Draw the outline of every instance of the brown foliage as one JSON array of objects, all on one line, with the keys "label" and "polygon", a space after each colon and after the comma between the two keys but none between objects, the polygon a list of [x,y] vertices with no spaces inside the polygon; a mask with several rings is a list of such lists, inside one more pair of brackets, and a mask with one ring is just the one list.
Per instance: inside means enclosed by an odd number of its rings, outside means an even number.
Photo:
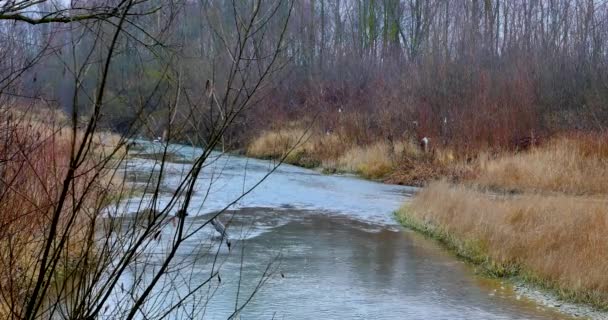
[{"label": "brown foliage", "polygon": [[[0,304],[0,314],[11,305],[13,311],[23,301],[31,288],[25,279],[33,279],[38,271],[40,253],[48,233],[51,219],[56,209],[59,196],[69,167],[72,142],[72,132],[57,122],[47,120],[43,122],[34,119],[39,115],[33,116],[26,113],[3,112],[0,124],[0,225],[0,269],[12,271],[0,276],[0,288],[3,294]],[[69,270],[88,252],[84,229],[88,228],[100,205],[108,197],[110,180],[104,178],[107,170],[96,166],[92,160],[95,156],[91,154],[75,173],[77,177],[70,185],[68,196],[59,217],[58,224],[59,234],[69,232],[67,242],[59,259],[59,270]],[[96,134],[93,145],[96,151],[104,152],[100,141],[114,142],[108,134],[104,137]],[[59,271],[54,278],[47,281],[58,281]],[[81,139],[83,134],[79,133],[77,139]]]},{"label": "brown foliage", "polygon": [[480,159],[479,176],[474,181],[479,185],[495,189],[523,191],[550,192],[560,192],[572,194],[604,194],[608,189],[608,138],[604,135],[578,134],[559,135],[542,145],[525,152],[503,156],[489,160]]},{"label": "brown foliage", "polygon": [[[608,304],[608,261],[604,258],[608,248],[605,236],[608,231],[608,204],[604,198],[593,198],[563,195],[545,196],[540,195],[498,196],[477,191],[461,186],[453,186],[444,182],[435,182],[420,192],[409,206],[398,213],[406,219],[412,219],[430,230],[434,235],[442,237],[461,254],[480,263],[485,262],[490,271],[498,273],[515,273],[541,282],[558,290],[563,296],[579,301],[591,302],[604,307]],[[487,263],[485,257],[489,257],[491,262]]]}]

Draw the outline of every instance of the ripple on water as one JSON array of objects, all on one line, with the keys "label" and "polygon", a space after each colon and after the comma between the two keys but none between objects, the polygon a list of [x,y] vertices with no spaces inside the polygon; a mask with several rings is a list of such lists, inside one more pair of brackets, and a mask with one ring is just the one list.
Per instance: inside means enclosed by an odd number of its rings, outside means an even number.
[{"label": "ripple on water", "polygon": [[[220,244],[212,228],[206,226],[204,232],[188,240],[178,258],[191,262],[189,273],[195,279],[204,279],[211,267],[220,268],[223,281],[206,306],[205,313],[208,318],[224,318],[233,312],[239,280],[242,294],[248,294],[255,288],[268,265],[272,265],[270,277],[242,314],[242,318],[335,319],[560,319],[561,315],[537,309],[537,305],[516,299],[508,292],[494,292],[496,288],[483,283],[469,267],[455,259],[436,244],[411,232],[402,232],[392,214],[415,189],[405,187],[385,185],[350,177],[321,175],[312,171],[285,165],[221,216],[235,246],[229,251]],[[212,213],[222,209],[268,173],[271,162],[228,156],[223,156],[204,169],[202,178],[198,181],[188,221],[191,228],[201,225]],[[167,165],[172,173],[162,182],[171,187],[178,183],[180,173],[188,170],[189,163]],[[145,161],[140,162],[150,173],[158,169]],[[181,148],[183,155],[196,154],[196,149]],[[124,213],[134,209],[132,204],[123,203]],[[167,204],[169,199],[161,195],[159,204]],[[210,198],[202,200],[208,192]]]}]

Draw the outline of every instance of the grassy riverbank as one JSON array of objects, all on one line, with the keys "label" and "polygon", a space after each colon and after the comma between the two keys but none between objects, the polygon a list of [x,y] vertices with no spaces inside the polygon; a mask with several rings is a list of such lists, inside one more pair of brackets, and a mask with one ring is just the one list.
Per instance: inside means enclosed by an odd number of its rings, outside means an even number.
[{"label": "grassy riverbank", "polygon": [[569,301],[589,303],[601,309],[608,309],[608,262],[606,258],[608,243],[605,239],[608,232],[608,151],[604,138],[580,137],[576,139],[562,137],[549,142],[544,146],[522,153],[502,156],[479,164],[475,177],[456,185],[443,181],[433,182],[396,213],[402,224],[439,240],[460,256],[483,268],[489,274],[497,276],[515,276],[553,290],[561,297]]},{"label": "grassy riverbank", "polygon": [[296,126],[277,130],[266,131],[251,141],[246,150],[246,154],[252,157],[266,159],[279,159],[285,157],[285,162],[291,164],[309,168],[319,168],[328,173],[355,173],[367,179],[380,180],[388,183],[418,186],[423,185],[427,182],[441,177],[458,180],[470,173],[470,167],[464,164],[464,160],[449,149],[440,150],[436,149],[431,153],[424,153],[413,138],[403,138],[391,142],[382,140],[368,143],[361,143],[355,138],[347,134],[337,133],[324,134],[314,130],[305,130]]}]

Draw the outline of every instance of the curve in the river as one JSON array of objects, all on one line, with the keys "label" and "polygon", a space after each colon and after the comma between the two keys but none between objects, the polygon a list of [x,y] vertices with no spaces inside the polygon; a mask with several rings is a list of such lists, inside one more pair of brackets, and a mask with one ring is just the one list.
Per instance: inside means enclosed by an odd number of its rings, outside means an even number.
[{"label": "curve in the river", "polygon": [[[209,303],[197,305],[197,315],[211,319],[224,318],[234,312],[240,269],[242,273],[240,301],[255,288],[268,264],[272,263],[272,273],[241,315],[243,319],[414,319],[556,319],[562,316],[515,295],[508,285],[476,276],[470,268],[447,253],[435,243],[398,226],[392,214],[416,189],[382,184],[347,176],[330,176],[284,164],[222,217],[229,225],[229,231],[237,249],[220,251],[218,260],[210,259],[219,242],[208,241],[215,231],[210,229],[187,241],[179,254],[182,261],[192,261],[190,275],[204,277],[213,264],[219,266],[224,280],[221,285],[205,291]],[[199,179],[192,207],[191,227],[200,224],[207,214],[221,209],[266,175],[272,167],[272,162],[218,154]],[[162,182],[167,191],[174,188],[189,165],[185,163],[172,163],[167,166],[168,174]],[[151,159],[130,159],[129,170],[144,175],[152,173],[159,168]],[[199,153],[198,149],[182,146],[172,151],[186,159]],[[124,203],[124,211],[134,210],[133,204]]]}]

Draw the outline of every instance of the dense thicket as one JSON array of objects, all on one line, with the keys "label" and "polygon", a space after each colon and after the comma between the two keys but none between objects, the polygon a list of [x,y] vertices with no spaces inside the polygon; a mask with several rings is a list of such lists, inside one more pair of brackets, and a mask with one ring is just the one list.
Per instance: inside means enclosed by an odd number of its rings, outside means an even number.
[{"label": "dense thicket", "polygon": [[441,138],[442,142],[466,147],[491,146],[507,146],[527,137],[557,130],[585,129],[600,130],[608,118],[608,92],[606,48],[608,8],[605,1],[583,0],[511,1],[492,0],[478,1],[416,0],[314,1],[300,1],[292,27],[294,73],[282,85],[276,106],[287,113],[309,114],[318,111],[329,113],[322,117],[326,131],[349,125],[361,139],[379,137],[394,138],[404,133]]},{"label": "dense thicket", "polygon": [[[608,4],[602,0],[350,0],[298,0],[295,4],[279,66],[274,70],[282,72],[281,80],[261,90],[258,99],[262,106],[246,114],[247,119],[227,139],[239,145],[258,131],[272,124],[280,126],[295,120],[314,120],[319,130],[342,133],[358,143],[366,143],[379,138],[393,140],[405,135],[434,137],[438,141],[468,150],[484,146],[509,147],[523,139],[562,130],[603,130],[608,117],[608,62],[607,58]],[[135,105],[146,105],[145,111],[152,116],[149,124],[150,134],[157,135],[167,118],[157,106],[169,103],[180,84],[183,89],[182,105],[205,98],[207,79],[215,86],[227,85],[216,77],[218,68],[229,67],[230,55],[225,44],[240,35],[234,31],[234,13],[230,1],[185,1],[179,9],[169,6],[138,19],[140,24],[148,26],[145,33],[135,26],[127,26],[132,36],[121,42],[108,94],[110,102],[105,111],[107,123],[119,131],[134,115]],[[89,30],[84,23],[78,28],[62,29],[62,25],[50,25],[45,29],[0,22],[2,41],[11,41],[14,46],[0,48],[2,56],[22,57],[20,64],[39,58],[45,62],[27,70],[27,77],[11,92],[30,96],[34,95],[57,100],[64,109],[72,109],[71,94],[73,83],[64,65],[89,53],[90,37],[105,30]],[[161,42],[163,59],[177,61],[175,69],[165,70],[150,53]],[[276,46],[271,27],[253,35],[263,39],[259,45]],[[161,87],[156,96],[145,97],[138,93],[155,86]],[[41,57],[36,56],[42,44],[55,49]],[[187,121],[193,115],[177,112],[175,121]],[[4,68],[15,68],[16,64],[10,59],[1,59]],[[287,14],[289,6],[286,2],[276,14]],[[93,66],[87,76],[94,80],[98,66]],[[248,1],[237,1],[241,7],[249,7]]]}]

